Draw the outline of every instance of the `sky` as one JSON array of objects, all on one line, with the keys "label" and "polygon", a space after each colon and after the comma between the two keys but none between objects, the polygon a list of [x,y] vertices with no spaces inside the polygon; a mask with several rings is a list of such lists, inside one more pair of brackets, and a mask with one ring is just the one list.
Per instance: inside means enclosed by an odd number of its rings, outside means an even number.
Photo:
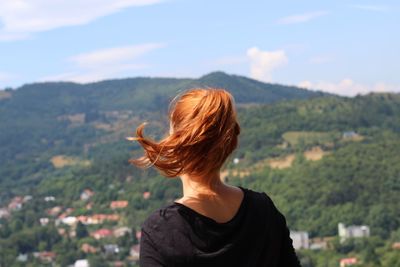
[{"label": "sky", "polygon": [[197,78],[214,71],[223,71],[227,73],[245,76],[265,82],[285,84],[350,96],[372,92],[400,92],[400,1],[396,0],[332,0],[322,1],[312,0],[292,1],[248,0],[244,1],[210,0],[0,0],[0,88],[16,88],[27,83],[50,81],[71,81],[84,83],[108,79],[143,76],[148,77],[182,77]]}]

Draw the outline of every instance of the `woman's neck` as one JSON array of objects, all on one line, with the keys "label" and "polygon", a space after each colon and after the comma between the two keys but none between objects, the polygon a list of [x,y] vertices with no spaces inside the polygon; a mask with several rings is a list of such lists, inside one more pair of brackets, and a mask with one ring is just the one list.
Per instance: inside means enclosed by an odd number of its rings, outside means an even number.
[{"label": "woman's neck", "polygon": [[[238,211],[244,198],[244,192],[239,188],[223,183],[220,179],[219,171],[205,177],[195,177],[188,175],[183,175],[180,177],[183,185],[183,197],[175,201],[176,202],[182,204],[200,214],[221,223],[227,222],[233,218]],[[210,184],[203,182],[208,180],[212,178],[213,183]],[[206,179],[199,179],[201,178],[208,178]]]},{"label": "woman's neck", "polygon": [[[222,190],[223,190],[226,185],[222,182],[220,178],[220,174],[219,170],[210,174],[211,177],[207,177],[205,180],[204,177],[197,177],[192,175],[186,174],[181,175],[180,178],[182,182],[183,191],[183,195],[182,199],[191,198],[198,198],[211,197],[217,195]],[[212,183],[207,183],[203,181],[212,181]]]}]

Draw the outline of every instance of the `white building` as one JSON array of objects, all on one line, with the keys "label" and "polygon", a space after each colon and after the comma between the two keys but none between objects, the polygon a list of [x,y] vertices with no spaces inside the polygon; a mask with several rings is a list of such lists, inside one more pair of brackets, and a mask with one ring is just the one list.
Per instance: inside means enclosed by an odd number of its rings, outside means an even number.
[{"label": "white building", "polygon": [[67,216],[69,217],[66,217],[62,219],[61,220],[62,223],[65,224],[69,225],[70,226],[75,225],[77,222],[78,221],[76,217],[72,216]]},{"label": "white building", "polygon": [[90,267],[89,261],[86,259],[80,259],[76,261],[74,265],[74,267]]},{"label": "white building", "polygon": [[48,219],[50,218],[44,217],[39,219],[41,225],[44,226],[48,224],[50,220]]},{"label": "white building", "polygon": [[90,189],[87,189],[83,190],[80,196],[80,198],[81,200],[86,201],[90,199],[94,194],[94,192]]},{"label": "white building", "polygon": [[339,223],[338,226],[338,233],[340,238],[340,242],[344,242],[346,239],[350,238],[354,238],[369,237],[370,235],[370,229],[369,227],[365,225],[357,226],[350,226],[346,227],[345,224],[341,223]]},{"label": "white building", "polygon": [[46,202],[55,201],[55,197],[53,196],[47,196],[45,197],[44,198],[44,199]]},{"label": "white building", "polygon": [[309,247],[309,237],[308,232],[302,231],[291,231],[290,233],[290,237],[293,241],[293,245],[294,249],[298,250],[301,249],[308,249]]}]

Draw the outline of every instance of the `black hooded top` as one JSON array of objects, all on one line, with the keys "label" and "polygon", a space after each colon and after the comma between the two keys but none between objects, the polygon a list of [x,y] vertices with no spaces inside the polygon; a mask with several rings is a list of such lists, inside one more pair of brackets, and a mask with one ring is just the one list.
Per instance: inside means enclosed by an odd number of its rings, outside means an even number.
[{"label": "black hooded top", "polygon": [[264,193],[260,193],[240,187],[244,193],[244,197],[238,211],[232,219],[224,223],[219,223],[212,219],[203,215],[184,205],[176,202],[155,212],[149,216],[142,226],[142,233],[140,243],[140,266],[144,267],[153,266],[235,266],[257,267],[261,266],[276,267],[296,267],[300,265],[292,245],[285,218],[277,209],[270,198]]}]

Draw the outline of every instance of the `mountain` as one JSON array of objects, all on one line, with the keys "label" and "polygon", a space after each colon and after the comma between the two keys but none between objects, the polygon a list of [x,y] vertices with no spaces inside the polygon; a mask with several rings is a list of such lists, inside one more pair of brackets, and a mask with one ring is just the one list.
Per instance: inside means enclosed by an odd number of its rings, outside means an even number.
[{"label": "mountain", "polygon": [[[215,72],[196,79],[152,78],[135,78],[112,80],[86,84],[79,84],[67,82],[55,82],[28,84],[14,90],[6,90],[7,96],[0,99],[0,185],[14,187],[15,182],[22,182],[27,186],[34,184],[42,179],[38,171],[52,167],[49,161],[54,155],[62,154],[71,155],[80,155],[98,142],[105,143],[122,138],[130,133],[135,125],[145,119],[154,119],[159,120],[166,113],[169,102],[175,95],[184,90],[196,87],[218,87],[225,88],[233,94],[238,104],[269,103],[290,99],[305,99],[324,95],[323,93],[311,91],[294,87],[263,83],[244,77],[226,74],[222,72]],[[5,192],[1,189],[0,198]]]},{"label": "mountain", "polygon": [[137,112],[141,109],[152,110],[159,110],[162,104],[169,103],[170,98],[187,89],[198,87],[216,87],[228,89],[235,98],[237,103],[271,103],[282,100],[295,99],[302,99],[325,95],[325,93],[307,90],[292,86],[264,83],[241,76],[231,75],[221,72],[214,72],[196,79],[154,78],[133,78],[103,81],[94,83],[80,84],[65,82],[52,82],[29,84],[16,89],[7,91],[12,95],[0,100],[2,109],[19,109],[23,107],[26,112],[51,112],[55,114],[63,114],[72,111],[77,112],[90,109],[107,110],[131,109]]}]

